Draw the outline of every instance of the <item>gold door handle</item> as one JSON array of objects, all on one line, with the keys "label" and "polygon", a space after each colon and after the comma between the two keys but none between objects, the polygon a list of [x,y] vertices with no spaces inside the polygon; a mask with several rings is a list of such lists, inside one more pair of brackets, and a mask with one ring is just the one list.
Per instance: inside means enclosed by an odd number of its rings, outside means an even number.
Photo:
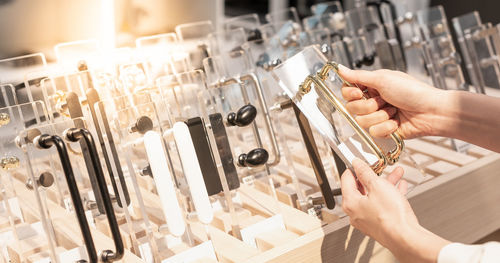
[{"label": "gold door handle", "polygon": [[[391,139],[395,142],[396,148],[386,153],[387,163],[388,165],[392,165],[398,161],[401,154],[404,149],[404,140],[398,132],[395,132],[390,135]],[[346,86],[360,88],[356,84],[352,84],[344,79],[342,77],[339,72],[338,64],[334,62],[328,62],[318,73],[318,75],[324,82],[328,76],[328,70],[332,70],[336,73],[339,78]],[[366,93],[363,93],[363,98],[367,99],[369,98]]]},{"label": "gold door handle", "polygon": [[300,100],[302,96],[306,94],[311,90],[312,84],[317,88],[334,107],[348,122],[353,129],[370,148],[377,157],[379,161],[371,166],[375,173],[380,174],[386,166],[394,164],[399,158],[404,148],[404,142],[399,134],[395,132],[391,134],[391,138],[395,141],[396,145],[395,149],[392,150],[387,153],[384,153],[380,146],[378,146],[374,139],[368,134],[368,132],[359,125],[354,118],[347,110],[343,104],[326,84],[325,82],[331,69],[337,74],[339,78],[345,85],[349,86],[358,87],[344,80],[338,73],[338,64],[334,62],[328,62],[315,74],[308,75],[300,86],[297,95],[297,99]]}]

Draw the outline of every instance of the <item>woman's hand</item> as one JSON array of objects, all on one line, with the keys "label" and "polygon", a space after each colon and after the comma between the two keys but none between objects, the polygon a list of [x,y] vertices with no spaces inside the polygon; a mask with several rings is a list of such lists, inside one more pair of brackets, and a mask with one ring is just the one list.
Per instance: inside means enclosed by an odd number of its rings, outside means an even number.
[{"label": "woman's hand", "polygon": [[[397,131],[406,139],[429,135],[436,135],[436,124],[439,123],[438,109],[444,102],[444,92],[417,80],[406,73],[388,70],[365,71],[361,70],[352,70],[340,65],[340,75],[347,81],[353,84],[357,84],[361,90],[356,87],[343,87],[342,92],[344,99],[348,101],[346,105],[348,111],[356,116],[356,120],[363,128],[367,129],[372,136],[377,137],[385,137],[393,132]],[[368,92],[371,98],[367,100],[363,99],[363,91]]]},{"label": "woman's hand", "polygon": [[405,197],[407,189],[407,182],[401,179],[404,172],[402,168],[398,167],[385,178],[377,176],[368,165],[359,159],[355,159],[352,163],[357,179],[350,170],[346,170],[341,179],[343,197],[342,206],[344,211],[350,218],[351,225],[376,240],[391,251],[401,262],[436,262],[440,249],[450,242],[435,235],[421,227],[409,203]]}]

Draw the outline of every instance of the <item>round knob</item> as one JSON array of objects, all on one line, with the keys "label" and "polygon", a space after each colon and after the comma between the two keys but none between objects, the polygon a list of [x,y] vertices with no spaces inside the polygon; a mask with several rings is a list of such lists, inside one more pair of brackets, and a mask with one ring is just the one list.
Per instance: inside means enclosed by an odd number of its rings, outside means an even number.
[{"label": "round knob", "polygon": [[373,64],[375,60],[375,54],[372,53],[372,54],[365,55],[363,59],[363,64],[367,66],[369,66],[373,65]]},{"label": "round knob", "polygon": [[77,67],[78,71],[86,71],[88,70],[88,66],[85,60],[80,60],[79,62],[78,60]]},{"label": "round knob", "polygon": [[247,167],[254,167],[265,164],[268,160],[269,156],[268,152],[265,149],[259,148],[252,150],[246,154],[241,154],[238,158],[238,163],[240,166]]},{"label": "round knob", "polygon": [[263,40],[261,31],[259,29],[255,29],[250,31],[249,30],[247,40],[248,42],[253,41],[258,41],[258,43],[262,43],[262,39]]},{"label": "round knob", "polygon": [[49,172],[43,172],[39,177],[37,182],[38,184],[39,185],[47,188],[48,187],[49,187],[54,183],[54,179],[53,175]]},{"label": "round knob", "polygon": [[152,177],[153,176],[151,168],[149,164],[148,165],[141,169],[140,174],[143,176],[148,176]]},{"label": "round knob", "polygon": [[320,47],[321,49],[321,53],[327,56],[331,53],[331,48],[328,44],[324,44]]},{"label": "round knob", "polygon": [[153,122],[150,117],[145,116],[141,116],[136,122],[134,126],[130,127],[129,130],[131,133],[134,132],[139,132],[140,134],[144,134],[148,131],[152,130],[153,128]]},{"label": "round knob", "polygon": [[358,59],[355,59],[353,63],[355,68],[361,68],[362,66],[362,61]]},{"label": "round knob", "polygon": [[263,67],[266,71],[270,71],[274,69],[276,67],[282,63],[282,61],[278,58],[279,59],[274,59],[270,61],[269,61],[263,65]]},{"label": "round knob", "polygon": [[232,112],[228,114],[227,119],[227,123],[232,126],[234,126],[243,127],[248,125],[253,122],[256,117],[257,113],[256,109],[253,105],[249,104],[240,108],[237,112],[237,113]]}]

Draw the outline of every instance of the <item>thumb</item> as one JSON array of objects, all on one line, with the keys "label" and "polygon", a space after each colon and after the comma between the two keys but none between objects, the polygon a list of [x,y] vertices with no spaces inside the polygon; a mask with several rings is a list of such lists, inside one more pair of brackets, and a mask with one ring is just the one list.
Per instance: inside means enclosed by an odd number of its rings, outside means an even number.
[{"label": "thumb", "polygon": [[378,90],[381,86],[380,83],[380,75],[379,75],[372,71],[360,70],[353,70],[346,67],[340,64],[339,65],[339,74],[343,79],[352,84],[358,84]]},{"label": "thumb", "polygon": [[363,186],[369,191],[370,191],[373,185],[373,182],[378,178],[376,174],[375,174],[370,166],[363,161],[355,157],[352,163],[356,176]]}]

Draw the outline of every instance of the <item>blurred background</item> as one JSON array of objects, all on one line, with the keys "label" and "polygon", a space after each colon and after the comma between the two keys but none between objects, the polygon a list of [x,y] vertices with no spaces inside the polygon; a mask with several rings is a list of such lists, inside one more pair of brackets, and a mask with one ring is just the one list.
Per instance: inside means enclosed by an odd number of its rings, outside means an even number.
[{"label": "blurred background", "polygon": [[[291,6],[296,7],[300,17],[310,16],[310,5],[325,1],[317,0],[0,0],[0,59],[10,57],[37,52],[44,52],[50,61],[54,45],[58,43],[86,39],[98,39],[112,47],[134,46],[133,42],[137,37],[161,33],[172,32],[177,24],[211,19],[215,26],[226,18],[251,13],[257,13],[261,15]],[[393,1],[397,6],[399,13],[418,10],[426,6],[439,4],[444,5],[448,19],[474,10],[480,11],[483,20],[495,24],[500,22],[500,18],[497,13],[500,6],[500,1],[477,0],[473,1],[457,0],[398,0]],[[344,9],[348,9],[353,6],[356,0],[342,0]]]}]

